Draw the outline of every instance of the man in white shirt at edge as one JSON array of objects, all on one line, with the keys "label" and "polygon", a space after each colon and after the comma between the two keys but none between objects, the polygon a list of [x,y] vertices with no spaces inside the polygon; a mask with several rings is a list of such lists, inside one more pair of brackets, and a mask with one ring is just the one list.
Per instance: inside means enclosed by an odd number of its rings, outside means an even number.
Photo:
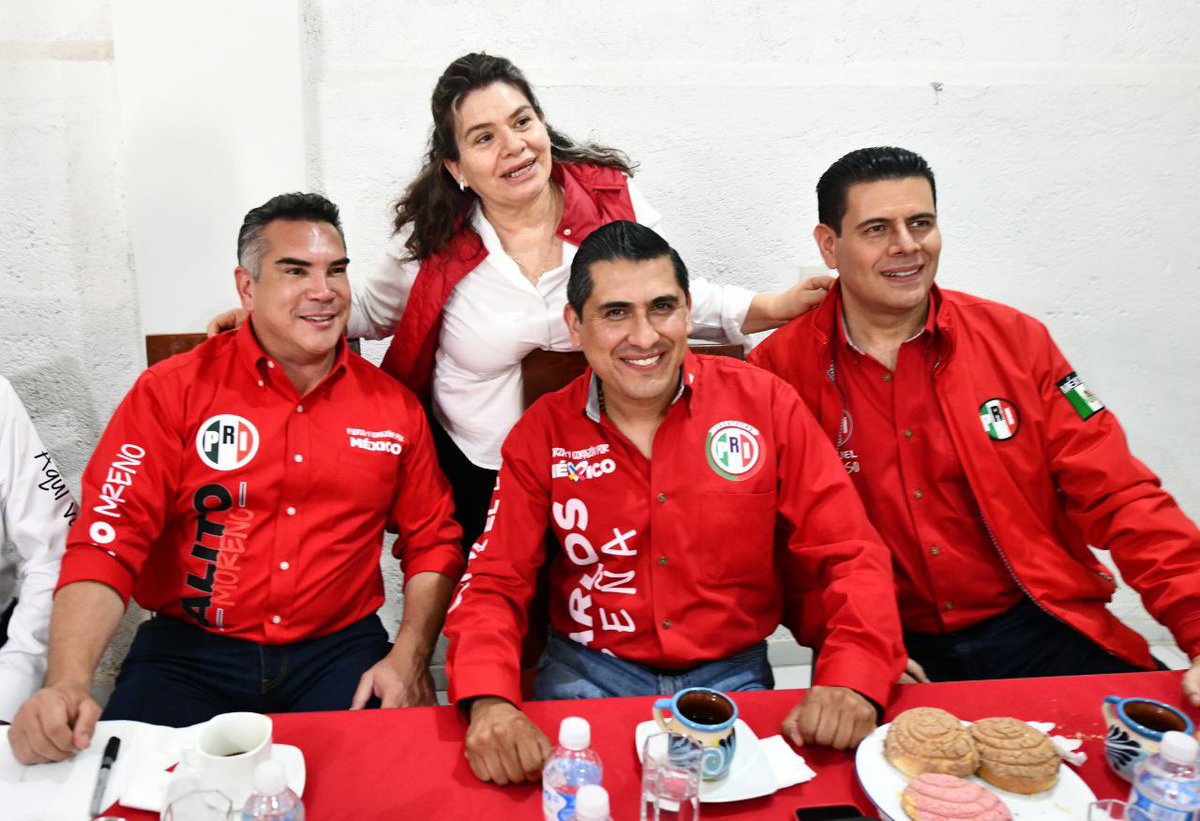
[{"label": "man in white shirt at edge", "polygon": [[77,514],[76,505],[54,461],[42,443],[23,404],[9,382],[0,375],[0,723],[10,723],[21,704],[40,688],[46,672],[52,594],[57,581],[67,532]]}]

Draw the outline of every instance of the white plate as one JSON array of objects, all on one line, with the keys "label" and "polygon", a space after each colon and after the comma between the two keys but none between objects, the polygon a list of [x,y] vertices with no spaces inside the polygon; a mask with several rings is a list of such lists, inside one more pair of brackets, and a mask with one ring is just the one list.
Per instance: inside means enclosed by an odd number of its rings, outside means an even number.
[{"label": "white plate", "polygon": [[[1083,780],[1069,766],[1062,764],[1060,768],[1058,783],[1053,789],[1034,795],[1022,795],[1002,790],[974,776],[968,778],[993,792],[1005,803],[1015,819],[1077,819],[1086,817],[1088,805],[1097,798]],[[901,795],[909,779],[885,759],[883,745],[890,724],[879,727],[859,745],[854,762],[858,779],[864,791],[885,819],[904,821],[907,817],[902,807]]]},{"label": "white plate", "polygon": [[[274,743],[272,747],[272,758],[283,765],[286,775],[288,787],[299,796],[302,796],[306,783],[306,766],[302,751],[296,746]],[[166,794],[169,794],[169,786],[159,799],[160,806]],[[168,781],[179,771],[178,768],[170,774]]]},{"label": "white plate", "polygon": [[[702,781],[699,792],[699,801],[706,803],[719,803],[740,801],[772,794],[777,788],[773,773],[760,747],[758,738],[752,729],[739,718],[735,723],[736,751],[728,775],[718,781]],[[638,758],[641,762],[646,738],[663,730],[651,720],[638,724],[635,730],[635,743]]]}]

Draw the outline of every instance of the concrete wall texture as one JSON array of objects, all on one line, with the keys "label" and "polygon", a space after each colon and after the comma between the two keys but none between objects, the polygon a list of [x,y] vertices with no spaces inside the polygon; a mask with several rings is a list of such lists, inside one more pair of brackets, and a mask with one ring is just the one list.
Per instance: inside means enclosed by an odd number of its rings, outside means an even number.
[{"label": "concrete wall texture", "polygon": [[[763,290],[782,288],[820,261],[809,235],[816,218],[812,186],[822,170],[844,152],[868,144],[900,144],[924,154],[937,171],[944,242],[940,283],[1015,305],[1046,322],[1080,374],[1125,424],[1133,448],[1193,516],[1200,511],[1200,469],[1193,461],[1194,409],[1200,402],[1200,338],[1194,318],[1200,287],[1193,195],[1200,183],[1200,5],[1192,0],[1093,3],[1017,0],[992,8],[941,0],[903,6],[882,2],[672,2],[613,0],[599,12],[548,0],[439,4],[374,0],[303,0],[309,184],[341,204],[354,263],[361,269],[379,259],[388,236],[388,205],[417,167],[428,131],[428,93],[447,62],[471,49],[506,55],[525,69],[553,125],[570,134],[619,146],[641,163],[638,183],[665,217],[666,233],[697,273]],[[0,312],[0,370],[14,382],[74,485],[107,419],[144,364],[129,232],[123,207],[110,0],[0,1],[0,261],[7,293]],[[1114,606],[1155,641],[1167,636],[1125,593]]]}]

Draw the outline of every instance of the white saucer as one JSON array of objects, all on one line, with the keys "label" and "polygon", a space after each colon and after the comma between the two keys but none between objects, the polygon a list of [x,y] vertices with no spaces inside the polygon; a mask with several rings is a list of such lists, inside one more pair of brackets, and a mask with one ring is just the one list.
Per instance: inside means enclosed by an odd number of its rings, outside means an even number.
[{"label": "white saucer", "polygon": [[[1021,795],[1000,789],[974,776],[968,778],[996,794],[1008,808],[1015,819],[1058,819],[1081,818],[1086,817],[1088,805],[1096,800],[1094,793],[1073,769],[1064,763],[1060,767],[1059,781],[1051,790],[1032,795]],[[903,809],[901,795],[909,779],[886,760],[882,749],[890,723],[879,727],[859,745],[855,758],[856,773],[862,788],[884,819],[905,820],[907,816]]]},{"label": "white saucer", "polygon": [[[272,754],[271,758],[281,763],[285,770],[288,787],[299,796],[302,796],[306,783],[306,768],[305,761],[302,751],[296,746],[274,743],[272,747]],[[179,767],[169,775],[167,788],[159,796],[164,796],[169,793],[169,785],[179,771]],[[244,796],[240,802],[234,802],[239,808],[249,796]],[[159,797],[161,810],[165,810],[165,806],[161,805],[164,799]]]},{"label": "white saucer", "polygon": [[[728,774],[718,781],[702,781],[699,792],[699,800],[704,803],[720,803],[740,801],[772,794],[778,789],[770,766],[759,745],[759,739],[751,728],[739,718],[735,723],[736,752]],[[663,730],[651,719],[638,724],[635,730],[635,741],[637,756],[641,762],[646,738]]]}]

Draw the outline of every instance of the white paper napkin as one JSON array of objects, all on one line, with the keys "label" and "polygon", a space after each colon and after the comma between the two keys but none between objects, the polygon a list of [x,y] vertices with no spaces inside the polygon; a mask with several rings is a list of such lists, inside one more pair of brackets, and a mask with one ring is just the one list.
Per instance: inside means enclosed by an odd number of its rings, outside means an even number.
[{"label": "white paper napkin", "polygon": [[768,762],[775,780],[777,789],[781,789],[816,778],[816,773],[807,764],[804,758],[796,753],[782,735],[776,735],[759,741],[759,745]]},{"label": "white paper napkin", "polygon": [[1027,721],[1030,726],[1048,735],[1059,753],[1061,759],[1076,767],[1080,766],[1088,760],[1087,754],[1079,751],[1083,743],[1081,739],[1073,739],[1058,735],[1049,735],[1056,725],[1052,722]]}]

